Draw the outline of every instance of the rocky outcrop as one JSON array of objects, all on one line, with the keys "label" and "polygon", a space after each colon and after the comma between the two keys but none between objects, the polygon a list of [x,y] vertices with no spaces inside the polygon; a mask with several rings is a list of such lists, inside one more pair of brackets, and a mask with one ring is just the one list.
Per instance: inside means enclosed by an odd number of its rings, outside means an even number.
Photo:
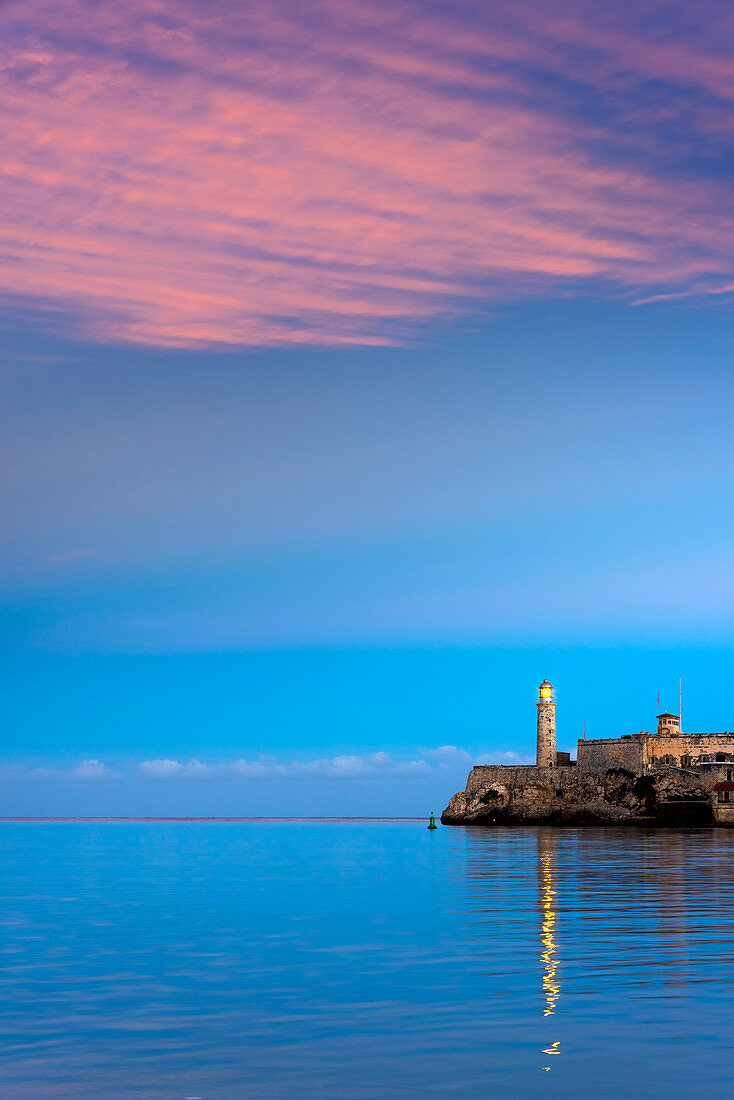
[{"label": "rocky outcrop", "polygon": [[702,779],[693,772],[675,768],[660,768],[641,774],[620,767],[598,772],[582,770],[574,767],[558,768],[484,766],[472,770],[465,791],[454,794],[441,818],[442,824],[455,825],[547,824],[634,824],[677,825],[714,823],[714,805],[712,793]]}]

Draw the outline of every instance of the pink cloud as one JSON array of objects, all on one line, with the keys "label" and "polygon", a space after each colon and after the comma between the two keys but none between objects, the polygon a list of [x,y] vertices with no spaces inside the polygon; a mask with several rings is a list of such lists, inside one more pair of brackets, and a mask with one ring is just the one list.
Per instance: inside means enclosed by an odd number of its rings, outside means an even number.
[{"label": "pink cloud", "polygon": [[[689,139],[702,141],[727,113],[700,100],[715,95],[729,107],[734,85],[721,37],[733,29],[705,2],[699,32],[692,36],[668,17],[665,36],[645,30],[660,6],[651,0],[612,21],[571,0],[556,6],[498,4],[489,23],[480,5],[461,16],[429,14],[419,3],[332,2],[198,5],[184,0],[132,0],[126,5],[89,6],[81,0],[26,0],[5,6],[0,14],[0,76],[4,139],[0,153],[0,296],[67,313],[90,337],[175,347],[214,344],[399,342],[424,323],[481,309],[485,302],[589,284],[649,298],[701,291],[731,279],[734,230],[722,213],[732,204],[728,179],[660,169],[662,117],[690,96]],[[574,106],[586,95],[607,98],[626,124],[615,128],[602,112],[572,111],[555,85],[577,81]],[[666,78],[669,99],[648,104],[639,90]]]}]

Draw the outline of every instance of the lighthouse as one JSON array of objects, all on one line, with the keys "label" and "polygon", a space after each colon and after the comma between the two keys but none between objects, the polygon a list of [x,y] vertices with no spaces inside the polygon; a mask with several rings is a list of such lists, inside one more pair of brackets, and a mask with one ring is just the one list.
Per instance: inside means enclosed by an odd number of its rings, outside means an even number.
[{"label": "lighthouse", "polygon": [[537,766],[550,767],[556,767],[557,763],[556,746],[556,730],[555,707],[556,703],[553,694],[553,687],[546,678],[539,687],[539,697],[537,703],[537,749],[536,762]]}]

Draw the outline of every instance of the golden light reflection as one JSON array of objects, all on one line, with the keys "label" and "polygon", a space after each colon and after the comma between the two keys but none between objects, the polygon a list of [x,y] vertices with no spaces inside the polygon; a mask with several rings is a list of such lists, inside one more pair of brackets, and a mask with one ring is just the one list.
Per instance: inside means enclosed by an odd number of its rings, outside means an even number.
[{"label": "golden light reflection", "polygon": [[552,863],[550,855],[541,855],[542,901],[542,919],[541,940],[543,948],[541,959],[544,967],[543,982],[543,991],[546,1003],[543,1016],[553,1015],[560,992],[560,987],[556,978],[558,963],[557,946],[555,941],[556,915],[554,904],[555,894]]},{"label": "golden light reflection", "polygon": [[[554,1016],[561,990],[558,976],[559,958],[556,939],[557,925],[554,854],[555,837],[544,837],[540,835],[539,840],[539,863],[541,928],[540,932],[541,950],[540,958],[543,967],[542,982],[542,989],[544,1001],[543,1017]],[[542,1053],[547,1056],[556,1056],[562,1053],[560,1040],[555,1040],[542,1048]],[[551,1065],[543,1065],[542,1070],[548,1073],[551,1069]]]}]

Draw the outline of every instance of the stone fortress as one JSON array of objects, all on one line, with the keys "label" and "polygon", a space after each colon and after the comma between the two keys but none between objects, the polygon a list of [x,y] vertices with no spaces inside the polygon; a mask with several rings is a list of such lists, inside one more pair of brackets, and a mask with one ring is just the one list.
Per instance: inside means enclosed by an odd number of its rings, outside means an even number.
[{"label": "stone fortress", "polygon": [[657,730],[611,738],[578,740],[576,761],[556,747],[556,701],[551,683],[546,679],[540,684],[537,705],[537,752],[535,765],[483,765],[472,768],[464,791],[453,796],[441,818],[443,824],[642,824],[665,825],[734,824],[734,733],[683,733],[679,715],[664,712],[657,716]]}]

